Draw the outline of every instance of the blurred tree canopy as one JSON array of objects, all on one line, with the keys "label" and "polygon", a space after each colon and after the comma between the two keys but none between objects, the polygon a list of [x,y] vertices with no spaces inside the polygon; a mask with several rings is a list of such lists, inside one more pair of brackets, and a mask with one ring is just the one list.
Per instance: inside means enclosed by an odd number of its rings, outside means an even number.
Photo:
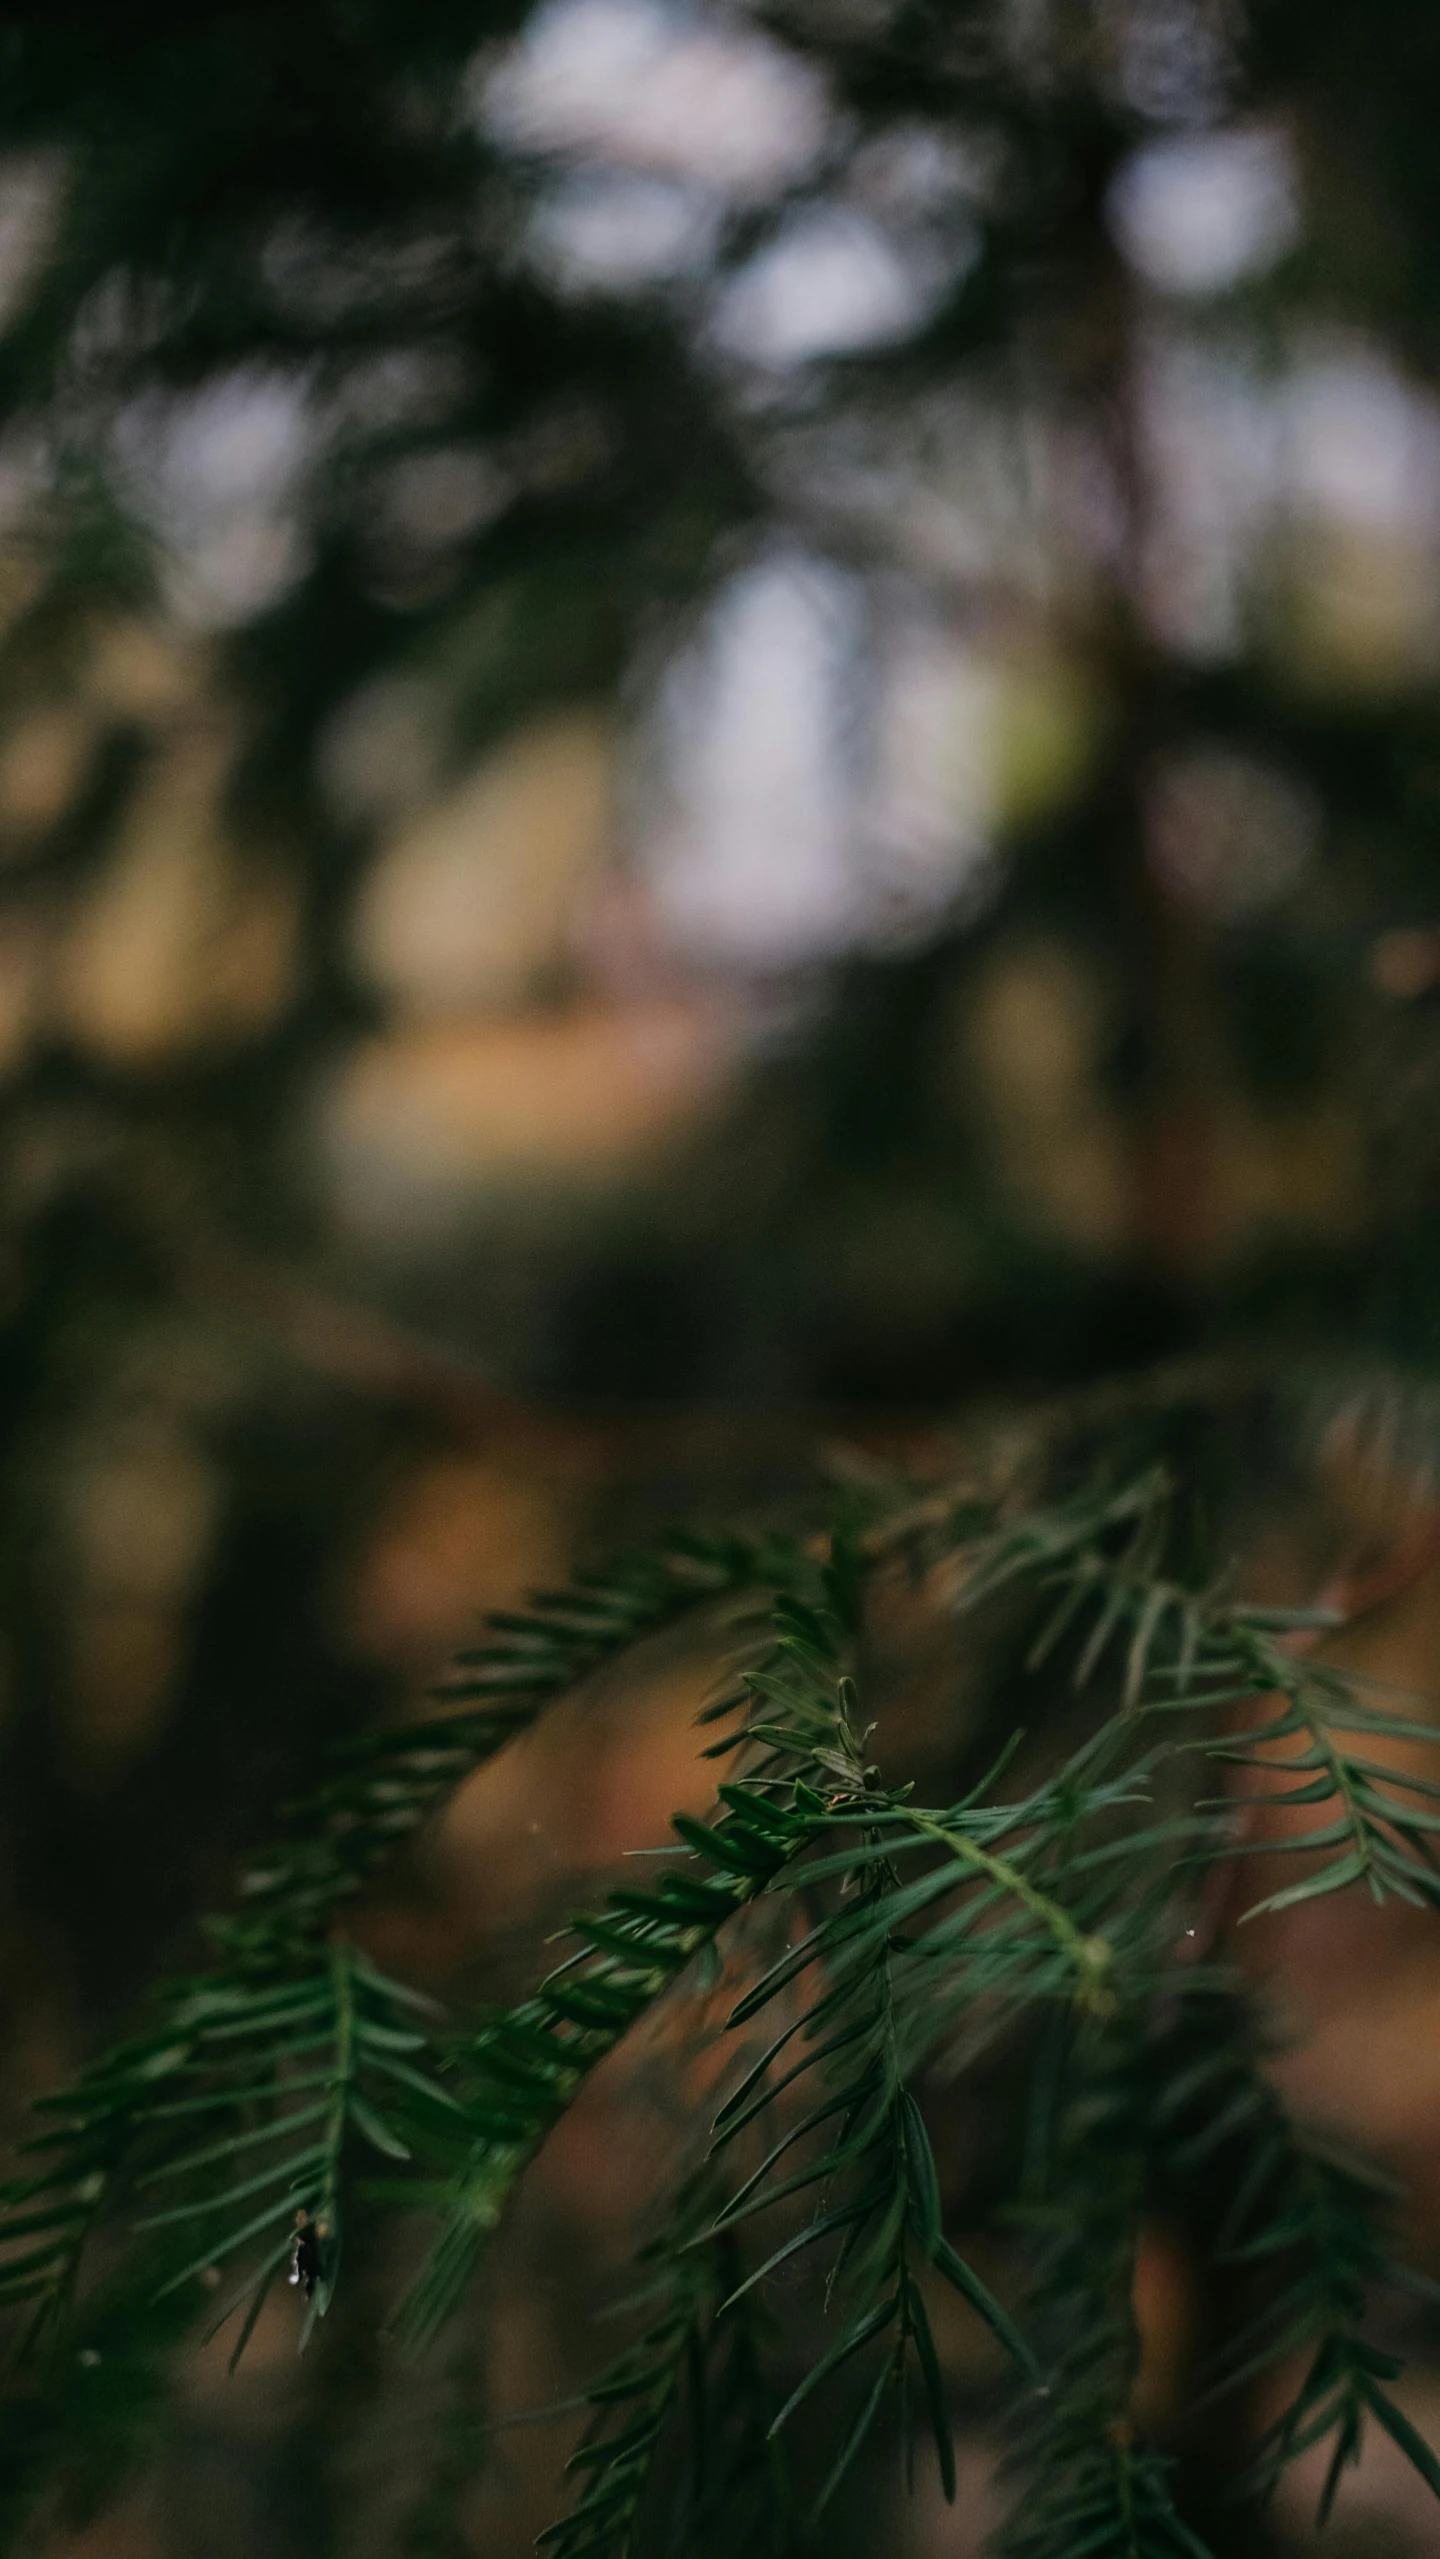
[{"label": "blurred tree canopy", "polygon": [[[1048,1374],[1190,1337],[1235,1301],[1417,1347],[1428,1338],[1423,1111],[1393,1106],[1424,1075],[1435,633],[1427,22],[1397,12],[1374,43],[1347,10],[805,8],[715,22],[596,1],[533,15],[435,8],[12,16],[7,29],[6,743],[0,763],[12,1115],[96,1105],[110,1133],[146,1131],[204,1214],[321,1253],[352,1243],[409,1302],[476,1331],[474,1294],[382,1233],[403,1211],[366,1208],[408,1112],[437,1157],[430,1222],[476,1215],[491,1152],[526,1151],[432,1091],[488,1067],[455,1045],[382,1044],[315,1118],[322,1071],[377,1026],[708,986],[748,1062],[685,1059],[748,1153],[769,1284],[705,1294],[696,1266],[724,1252],[728,1185],[686,1184],[690,1223],[631,1204],[552,1325],[521,1327],[512,1355],[535,1384],[923,1396],[985,1373]],[[607,877],[582,880],[594,811],[496,813],[459,789],[497,742],[565,713],[593,720]],[[427,800],[521,851],[531,907],[495,855],[490,942],[405,824]],[[663,1320],[615,1320],[642,1266]],[[767,649],[788,666],[761,734],[762,672]]]}]

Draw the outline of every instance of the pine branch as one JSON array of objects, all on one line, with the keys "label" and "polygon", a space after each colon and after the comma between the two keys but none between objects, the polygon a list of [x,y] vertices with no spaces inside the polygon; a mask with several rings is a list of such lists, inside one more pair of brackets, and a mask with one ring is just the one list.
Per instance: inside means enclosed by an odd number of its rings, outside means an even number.
[{"label": "pine branch", "polygon": [[1254,2022],[1241,2003],[1211,2001],[1200,2052],[1160,2090],[1154,2122],[1172,2176],[1192,2180],[1222,2156],[1236,2161],[1237,2181],[1229,2209],[1212,2245],[1218,2267],[1253,2269],[1265,2292],[1260,2307],[1225,2344],[1211,2381],[1210,2398],[1229,2398],[1268,2371],[1305,2357],[1305,2369],[1290,2401],[1264,2431],[1237,2483],[1237,2494],[1268,2496],[1288,2463],[1327,2441],[1331,2453],[1319,2500],[1319,2522],[1327,2520],[1345,2468],[1360,2460],[1367,2418],[1389,2434],[1429,2487],[1440,2498],[1440,2463],[1383,2386],[1403,2371],[1402,2360],[1378,2349],[1365,2336],[1371,2302],[1379,2291],[1419,2289],[1419,2279],[1397,2264],[1388,2240],[1396,2193],[1388,2180],[1301,2134],[1265,2072]]},{"label": "pine branch", "polygon": [[1168,2484],[1169,2463],[1154,2448],[1137,2443],[1123,2418],[1097,2437],[1088,2434],[1068,2445],[1055,2438],[1039,2493],[1033,2491],[996,2543],[997,2559],[1155,2559],[1213,2559],[1213,2554],[1177,2513]]},{"label": "pine branch", "polygon": [[711,2171],[703,2170],[685,2181],[664,2230],[640,2254],[648,2319],[639,2340],[586,2391],[591,2419],[568,2466],[584,2483],[575,2507],[539,2537],[558,2559],[627,2559],[642,2512],[655,2495],[659,2455],[678,2432],[685,2438],[678,2476],[667,2503],[669,2545],[693,2551],[719,2529],[730,2548],[738,2531],[775,2559],[791,2545],[789,2496],[777,2449],[766,2437],[770,2406],[750,2319],[738,2308],[720,2318],[740,2276],[736,2241],[718,2225],[719,2194]]},{"label": "pine branch", "polygon": [[73,2296],[82,2248],[98,2217],[119,2200],[144,2199],[135,2234],[162,2232],[185,2243],[161,2290],[172,2294],[258,2245],[259,2256],[219,2319],[248,2304],[236,2357],[248,2339],[265,2295],[291,2252],[297,2220],[315,2225],[321,2262],[306,2328],[329,2307],[339,2253],[341,2163],[354,2137],[393,2158],[404,2157],[456,2114],[455,2102],[419,2063],[433,2051],[429,2004],[377,1972],[338,1936],[312,1971],[281,1982],[202,1979],[176,1985],[166,1999],[165,2029],[99,2064],[64,2095],[38,2102],[59,2124],[22,2146],[44,2164],[4,2188],[4,2239],[21,2243],[0,2264],[0,2300],[35,2303],[39,2319],[53,2318]]},{"label": "pine branch", "polygon": [[1440,1821],[1428,1783],[1371,1755],[1371,1743],[1387,1740],[1434,1742],[1433,1727],[1363,1701],[1343,1672],[1298,1661],[1282,1651],[1263,1628],[1251,1624],[1231,1629],[1240,1677],[1225,1664],[1237,1704],[1262,1696],[1275,1698],[1279,1710],[1255,1727],[1208,1746],[1210,1758],[1295,1781],[1266,1796],[1267,1805],[1281,1809],[1333,1804],[1333,1817],[1319,1827],[1264,1841],[1264,1847],[1319,1855],[1314,1871],[1247,1909],[1246,1920],[1279,1911],[1362,1881],[1376,1902],[1392,1896],[1418,1906],[1440,1906],[1440,1868],[1435,1847]]},{"label": "pine branch", "polygon": [[1086,2021],[1066,2056],[1070,2096],[1041,2126],[1035,2189],[1021,2216],[1037,2249],[1036,2316],[1048,2355],[1045,2394],[1025,2407],[1012,2458],[1021,2492],[995,2544],[997,2559],[1213,2559],[1174,2507],[1165,2455],[1138,2435],[1130,2408],[1140,2355],[1132,2305],[1134,2261],[1146,2186],[1146,2052],[1133,2012],[1121,2021]]},{"label": "pine branch", "polygon": [[626,1556],[579,1575],[568,1589],[538,1595],[526,1612],[497,1612],[486,1621],[493,1640],[458,1657],[454,1673],[436,1693],[450,1709],[442,1716],[387,1729],[339,1747],[336,1776],[292,1808],[286,1839],[251,1863],[241,1878],[243,1915],[212,1924],[222,1943],[253,1959],[325,1933],[337,1913],[469,1775],[524,1730],[551,1704],[633,1645],[727,1598],[750,1591],[764,1598],[795,1581],[802,1567],[796,1551],[782,1540],[676,1538],[656,1553]]},{"label": "pine branch", "polygon": [[676,1832],[712,1869],[702,1880],[681,1871],[667,1872],[652,1890],[617,1889],[599,1910],[570,1924],[582,1947],[543,1982],[532,1997],[482,2029],[456,2059],[471,2146],[446,2198],[442,2234],[396,2317],[396,2331],[412,2349],[422,2345],[451,2314],[519,2176],[591,2074],[729,1920],[811,1842],[824,1815],[783,1801],[778,1794],[739,1786],[721,1789],[727,1812],[714,1827],[677,1815]]},{"label": "pine branch", "polygon": [[[1284,1852],[1316,1857],[1310,1873],[1249,1907],[1247,1921],[1364,1882],[1377,1902],[1391,1895],[1421,1907],[1440,1905],[1440,1787],[1371,1755],[1370,1745],[1386,1741],[1433,1743],[1433,1727],[1391,1709],[1367,1704],[1344,1672],[1297,1656],[1287,1645],[1296,1637],[1321,1634],[1339,1622],[1330,1609],[1235,1604],[1217,1586],[1194,1588],[1161,1573],[1170,1490],[1158,1474],[1115,1501],[1097,1537],[1072,1513],[1076,1536],[1045,1579],[1059,1594],[1027,1657],[1027,1668],[1040,1668],[1067,1636],[1076,1647],[1071,1682],[1083,1689],[1106,1658],[1124,1649],[1120,1715],[1138,1721],[1166,1711],[1210,1718],[1212,1728],[1190,1747],[1218,1763],[1295,1781],[1266,1791],[1266,1804],[1276,1809],[1334,1805],[1330,1821],[1251,1845],[1230,1842],[1230,1855]],[[961,1593],[988,1595],[1019,1542],[1019,1531],[967,1576]],[[1120,1555],[1111,1552],[1102,1532],[1131,1515],[1135,1523]],[[1237,1730],[1233,1718],[1271,1703],[1262,1722]],[[1234,1812],[1229,1797],[1211,1809]]]},{"label": "pine branch", "polygon": [[[689,2536],[731,2531],[743,2481],[770,2476],[780,2437],[809,2403],[845,2406],[819,2504],[834,2500],[877,2428],[918,2389],[947,2491],[954,2479],[947,2396],[923,2288],[931,2270],[963,2294],[1034,2384],[1029,2341],[949,2240],[924,2110],[927,2077],[1035,2017],[1056,2057],[1026,2156],[1053,2164],[1029,2223],[1039,2247],[1035,2322],[1046,2392],[1027,2401],[1024,2490],[1004,2543],[1011,2559],[1197,2559],[1200,2547],[1174,2506],[1164,2452],[1134,2435],[1131,2276],[1142,2212],[1157,2177],[1194,2181],[1215,2143],[1239,2138],[1250,2162],[1233,2250],[1282,2274],[1230,2370],[1231,2384],[1304,2345],[1308,2379],[1260,2449],[1257,2482],[1322,2436],[1334,2444],[1328,2499],[1370,2416],[1440,2481],[1384,2387],[1396,2369],[1360,2333],[1366,2296],[1389,2266],[1362,2188],[1283,2129],[1262,2075],[1204,2010],[1204,2084],[1176,2077],[1162,2015],[1200,2016],[1211,1980],[1173,1967],[1180,1917],[1208,1865],[1234,1853],[1228,1810],[1192,1801],[1196,1757],[1275,1768],[1274,1745],[1294,1743],[1295,1802],[1334,1802],[1333,1819],[1295,1844],[1320,1853],[1317,1870],[1264,1908],[1357,1881],[1427,1899],[1436,1788],[1389,1771],[1370,1741],[1417,1731],[1286,1649],[1317,1613],[1261,1611],[1178,1569],[1170,1479],[1156,1468],[1042,1508],[897,1505],[827,1549],[674,1542],[502,1620],[447,1694],[479,1705],[363,1744],[250,1875],[242,1914],[212,1925],[219,1962],[162,1994],[156,2024],[46,2102],[29,2169],[0,2193],[0,2303],[31,2309],[34,2391],[80,2305],[83,2253],[93,2227],[132,2217],[130,2247],[166,2315],[233,2262],[238,2356],[286,2263],[308,2289],[306,2333],[333,2300],[343,2220],[368,2204],[437,2211],[440,2234],[393,2323],[410,2347],[423,2344],[453,2311],[521,2175],[595,2069],[730,1936],[763,1903],[775,1952],[734,2003],[726,2031],[768,2037],[719,2108],[708,2167],[684,2186],[646,2264],[657,2288],[642,2339],[592,2388],[577,2507],[547,2538],[562,2559],[622,2559],[669,2481]],[[524,2001],[456,2036],[416,1994],[380,1976],[337,1929],[336,1916],[463,1775],[563,1690],[666,1624],[750,1593],[766,1610],[734,1625],[735,1680],[702,1721],[724,1726],[708,1753],[729,1766],[712,1819],[674,1818],[675,1862],[570,1923],[571,1951]],[[1008,1594],[1032,1611],[1029,1675],[1047,1663],[1096,1700],[1091,1737],[1058,1769],[1012,1799],[999,1791],[1013,1744],[959,1803],[924,1806],[868,1763],[856,1673],[867,1573],[901,1547],[943,1607],[963,1613]],[[750,2324],[774,2277],[804,2261],[825,2266],[823,2336],[783,2399],[767,2382]],[[391,2174],[356,2174],[378,2152]]]},{"label": "pine branch", "polygon": [[[328,2307],[338,2258],[340,2135],[350,2129],[392,2156],[406,2154],[407,2135],[386,2121],[398,2103],[420,2143],[445,2150],[452,2101],[436,2082],[441,2056],[434,2035],[415,2031],[420,2002],[329,1944],[336,1914],[465,1777],[553,1700],[622,1648],[749,1586],[767,1590],[796,1571],[796,1557],[778,1542],[675,1540],[658,1555],[624,1559],[536,1602],[532,1612],[494,1622],[495,1641],[469,1657],[445,1695],[486,1698],[478,1710],[381,1733],[341,1752],[342,1774],[293,1809],[289,1838],[245,1873],[243,1913],[207,1923],[222,1958],[213,1969],[160,1992],[158,2025],[96,2061],[68,2092],[39,2102],[62,2126],[22,2146],[45,2164],[0,2188],[0,2305],[34,2304],[36,2334],[71,2302],[90,2233],[123,2199],[132,2169],[168,2175],[205,2171],[190,2211],[208,2243],[197,2271],[270,2234],[256,2286],[273,2282],[289,2252],[296,2212],[327,2224],[320,2243],[325,2267],[310,2306]],[[249,2179],[219,2180],[219,2163],[303,2131],[310,2141],[283,2149]],[[181,2137],[180,2124],[204,2127],[211,2150]],[[359,2011],[347,2008],[351,1978],[361,1986]],[[283,2189],[262,2206],[255,2198],[270,2184]],[[384,2080],[384,2105],[369,2082]]]},{"label": "pine branch", "polygon": [[[822,2004],[872,1989],[887,1971],[890,1938],[899,1921],[953,1892],[953,1873],[939,1864],[910,1886],[885,1883],[879,1872],[893,1863],[892,1822],[927,1850],[939,1843],[988,1886],[988,1894],[944,1922],[949,1946],[971,1927],[978,1933],[970,1973],[1102,2000],[1110,1949],[1026,1878],[1019,1863],[1044,1835],[1034,1800],[997,1811],[962,1807],[949,1817],[927,1814],[873,1788],[853,1722],[855,1689],[840,1663],[858,1600],[855,1554],[840,1541],[823,1575],[819,1605],[786,1594],[774,1606],[775,1639],[764,1663],[741,1682],[752,1709],[740,1737],[758,1754],[752,1771],[719,1789],[725,1815],[716,1827],[677,1815],[674,1830],[713,1870],[702,1882],[670,1873],[653,1893],[616,1892],[602,1911],[572,1924],[583,1948],[519,2008],[483,2029],[464,2059],[472,2080],[465,2102],[477,2137],[452,2190],[441,2237],[400,2311],[397,2330],[412,2347],[423,2343],[452,2312],[520,2174],[588,2076],[695,1956],[745,1904],[796,1869],[806,1891],[833,1873],[835,1860],[805,1864],[805,1853],[840,1831],[872,1831],[859,1856],[878,1864],[856,1907],[843,1907],[776,1963],[733,2012],[732,2026],[752,2018],[813,1962],[828,1976]],[[1015,1903],[1021,1924],[1002,1938],[978,1925],[994,1903]],[[1032,1833],[1009,1860],[984,1843],[985,1833]],[[1071,1791],[1056,1797],[1068,1829],[1076,1820]],[[837,1860],[847,1879],[860,1871],[852,1849]],[[910,2317],[908,2278],[896,2296],[901,2316]],[[905,2146],[891,2125],[890,2151],[903,2161]]]}]

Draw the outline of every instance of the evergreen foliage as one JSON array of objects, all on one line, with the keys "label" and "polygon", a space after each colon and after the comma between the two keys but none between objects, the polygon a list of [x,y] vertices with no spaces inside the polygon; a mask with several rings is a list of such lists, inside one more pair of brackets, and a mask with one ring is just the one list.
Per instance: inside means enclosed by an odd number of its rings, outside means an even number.
[{"label": "evergreen foliage", "polygon": [[[360,2216],[422,2214],[435,2235],[391,2322],[407,2350],[424,2350],[483,2276],[486,2244],[536,2152],[594,2071],[655,2011],[730,1993],[708,2152],[682,2166],[641,2268],[640,2334],[589,2387],[574,2506],[544,2538],[562,2559],[619,2559],[633,2548],[700,2546],[760,2515],[775,2550],[801,2547],[874,2433],[928,2436],[947,2495],[956,2488],[949,2404],[932,2322],[933,2285],[951,2286],[990,2329],[1014,2377],[1016,2501],[1001,2546],[1016,2559],[1192,2559],[1206,2547],[1172,2492],[1172,2454],[1135,2423],[1134,2256],[1147,2212],[1176,2215],[1246,2296],[1213,2372],[1217,2393],[1294,2370],[1294,2395],[1254,2444],[1239,2493],[1253,2497],[1317,2442],[1330,2453],[1323,2506],[1375,2422],[1440,2494],[1440,2465],[1387,2390],[1400,2365],[1365,2333],[1375,2287],[1407,2279],[1387,2254],[1388,2188],[1296,2132],[1264,2071],[1263,2028],[1219,1943],[1191,1941],[1238,1844],[1211,1771],[1281,1765],[1284,1801],[1334,1809],[1303,1835],[1297,1878],[1245,1916],[1356,1886],[1433,1905],[1440,1895],[1431,1786],[1387,1766],[1384,1747],[1423,1730],[1294,1650],[1327,1615],[1238,1603],[1197,1548],[1171,1470],[1155,1457],[1123,1482],[1092,1464],[1071,1491],[1040,1499],[1035,1465],[999,1470],[990,1486],[874,1495],[863,1518],[807,1542],[689,1539],[615,1565],[502,1620],[456,1675],[464,1706],[346,1753],[342,1773],[296,1809],[290,1838],[251,1870],[241,1916],[212,1923],[216,1963],[161,1994],[156,2022],[41,2105],[27,2173],[5,2189],[3,2297],[30,2313],[16,2368],[31,2497],[96,2420],[75,2373],[103,2368],[109,2426],[145,2419],[157,2385],[155,2330],[235,2320],[235,2362],[286,2263],[310,2294],[302,2338],[342,2292],[341,2230]],[[678,1815],[660,1873],[571,1920],[569,1952],[527,1998],[478,2024],[452,2023],[365,1958],[359,1886],[476,1762],[603,1661],[695,1609],[736,1666],[709,1719],[723,1773],[711,1820]],[[959,1801],[926,1805],[870,1762],[863,1682],[869,1578],[898,1555],[966,1644],[1005,1617],[989,1728],[1042,1663],[1092,1700],[1085,1737],[1023,1791],[1006,1790],[1019,1732]],[[926,2121],[943,2083],[1016,2038],[1031,2045],[1031,2123],[1008,2202],[1025,2299],[1001,2300],[958,2243]],[[793,2419],[826,2412],[820,2475],[785,2478]],[[108,2306],[120,2281],[135,2331]]]}]

